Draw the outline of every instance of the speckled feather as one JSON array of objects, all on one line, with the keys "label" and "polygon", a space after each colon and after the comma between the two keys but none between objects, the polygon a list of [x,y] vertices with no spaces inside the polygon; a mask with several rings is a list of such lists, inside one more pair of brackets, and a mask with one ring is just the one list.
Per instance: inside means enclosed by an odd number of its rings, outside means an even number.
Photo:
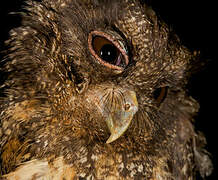
[{"label": "speckled feather", "polygon": [[[211,174],[212,166],[208,153],[204,148],[206,141],[203,135],[195,131],[193,124],[193,119],[199,108],[198,103],[186,93],[186,86],[190,72],[191,66],[195,60],[195,55],[181,45],[179,39],[168,27],[165,23],[157,19],[155,12],[143,3],[138,1],[122,0],[117,1],[97,0],[43,0],[42,2],[28,1],[22,16],[22,26],[11,30],[9,39],[6,43],[8,47],[7,54],[2,62],[1,70],[4,75],[5,82],[0,86],[0,122],[1,176],[6,179],[125,179],[194,179],[198,171],[203,178]],[[120,101],[118,93],[122,94],[125,89],[135,91],[138,103],[138,110],[126,132],[117,140],[109,144],[105,143],[110,134],[101,112],[95,103],[97,97],[103,97],[107,94],[108,90],[113,91],[113,96]],[[94,30],[102,31],[106,33],[113,32],[114,38],[121,38],[126,41],[130,63],[122,72],[117,72],[102,65],[91,54],[88,47],[88,34]],[[157,103],[153,95],[154,91],[161,87],[168,87],[167,95],[162,103]],[[108,102],[114,108],[109,97]]]}]

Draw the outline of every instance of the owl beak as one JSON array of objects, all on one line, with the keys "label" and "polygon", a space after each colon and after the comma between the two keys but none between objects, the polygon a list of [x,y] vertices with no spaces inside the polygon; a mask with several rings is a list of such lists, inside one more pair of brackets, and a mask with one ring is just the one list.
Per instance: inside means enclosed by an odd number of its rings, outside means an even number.
[{"label": "owl beak", "polygon": [[109,138],[106,142],[106,143],[110,143],[116,140],[121,136],[122,136],[129,126],[132,120],[135,113],[137,112],[138,108],[138,104],[135,92],[133,91],[125,90],[127,91],[122,92],[122,98],[121,98],[123,102],[116,106],[110,106],[110,111],[111,112],[107,113],[107,116],[105,120],[107,124],[109,130],[111,134]]}]

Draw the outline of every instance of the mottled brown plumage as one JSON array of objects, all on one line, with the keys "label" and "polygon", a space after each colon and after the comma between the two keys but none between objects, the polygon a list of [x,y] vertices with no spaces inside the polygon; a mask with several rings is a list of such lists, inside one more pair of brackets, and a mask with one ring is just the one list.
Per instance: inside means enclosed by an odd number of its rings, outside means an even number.
[{"label": "mottled brown plumage", "polygon": [[186,93],[186,85],[196,58],[196,54],[191,52],[180,43],[179,39],[168,27],[164,22],[158,20],[153,10],[141,1],[122,0],[117,1],[95,0],[43,0],[42,2],[28,1],[25,11],[22,15],[22,26],[11,30],[11,38],[7,41],[8,49],[1,68],[4,81],[0,88],[1,95],[0,100],[0,126],[1,172],[2,178],[9,179],[107,179],[194,179],[198,171],[203,178],[210,174],[212,170],[212,165],[207,152],[204,148],[206,141],[203,135],[195,130],[193,124],[193,118],[199,108],[198,103]]}]

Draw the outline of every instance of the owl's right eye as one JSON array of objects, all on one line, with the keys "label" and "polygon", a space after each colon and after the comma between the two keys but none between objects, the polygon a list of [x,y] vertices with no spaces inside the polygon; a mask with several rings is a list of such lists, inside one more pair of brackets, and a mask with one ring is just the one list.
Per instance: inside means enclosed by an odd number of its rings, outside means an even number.
[{"label": "owl's right eye", "polygon": [[128,57],[127,52],[125,48],[122,43],[111,37],[110,35],[100,31],[92,31],[89,35],[88,43],[89,45],[89,49],[91,53],[100,63],[109,68],[122,71],[128,64]]},{"label": "owl's right eye", "polygon": [[154,99],[156,100],[157,104],[161,104],[163,102],[167,95],[168,87],[167,86],[165,87],[161,87],[156,89],[153,93]]}]

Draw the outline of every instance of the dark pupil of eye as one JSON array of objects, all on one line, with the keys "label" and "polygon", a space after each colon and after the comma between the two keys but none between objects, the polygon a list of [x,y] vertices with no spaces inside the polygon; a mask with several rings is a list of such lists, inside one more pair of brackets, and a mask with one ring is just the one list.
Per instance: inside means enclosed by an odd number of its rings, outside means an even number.
[{"label": "dark pupil of eye", "polygon": [[167,92],[168,88],[167,86],[165,87],[157,88],[153,93],[154,98],[155,98],[158,103],[162,103],[166,96],[167,96]]},{"label": "dark pupil of eye", "polygon": [[117,58],[117,51],[115,46],[111,44],[105,44],[100,50],[100,56],[103,60],[108,62],[109,63],[115,63],[115,62]]}]

